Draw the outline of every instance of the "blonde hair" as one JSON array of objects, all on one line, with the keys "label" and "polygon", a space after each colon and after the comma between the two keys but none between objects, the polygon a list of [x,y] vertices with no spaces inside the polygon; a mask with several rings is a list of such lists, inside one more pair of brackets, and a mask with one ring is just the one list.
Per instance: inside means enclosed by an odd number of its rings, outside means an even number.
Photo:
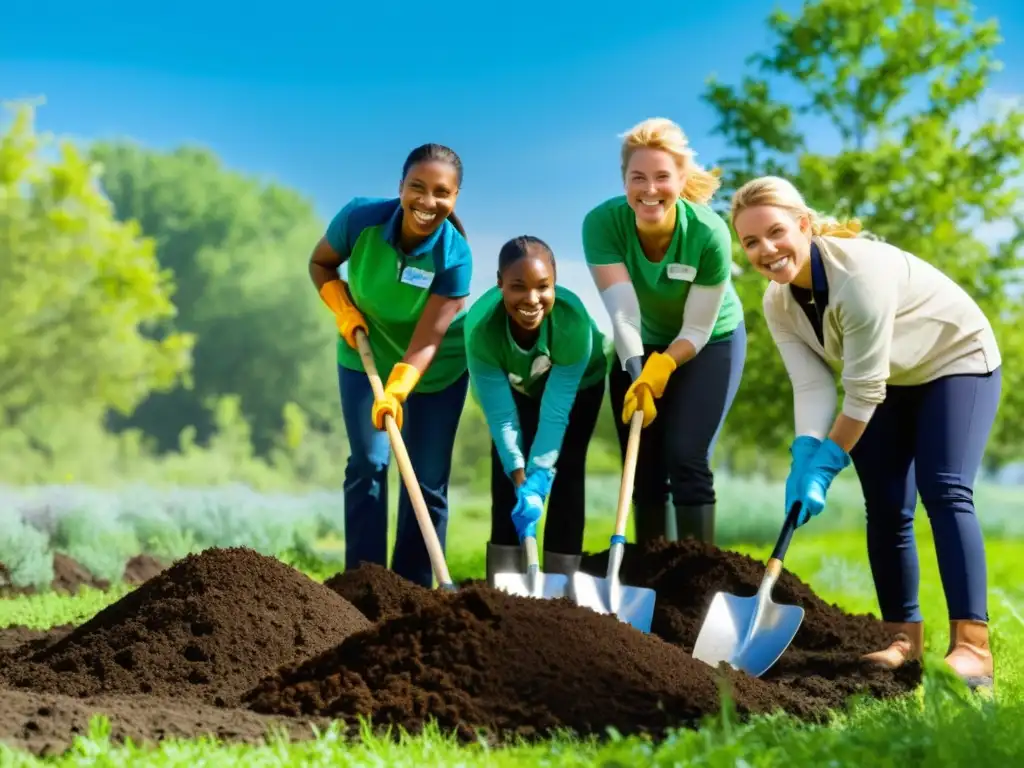
[{"label": "blonde hair", "polygon": [[637,124],[622,135],[621,158],[621,168],[624,179],[630,159],[635,151],[642,148],[662,150],[672,155],[681,171],[686,173],[687,177],[680,197],[701,204],[707,204],[721,185],[719,169],[707,170],[694,162],[695,152],[690,146],[686,135],[676,123],[666,118],[649,118]]},{"label": "blonde hair", "polygon": [[846,238],[871,237],[869,233],[862,231],[862,224],[857,218],[840,220],[833,217],[824,216],[808,206],[800,193],[792,183],[783,178],[775,176],[763,176],[747,182],[734,193],[731,206],[731,222],[735,228],[735,220],[739,213],[748,208],[762,206],[776,207],[785,210],[795,217],[805,215],[809,217],[812,234]]}]

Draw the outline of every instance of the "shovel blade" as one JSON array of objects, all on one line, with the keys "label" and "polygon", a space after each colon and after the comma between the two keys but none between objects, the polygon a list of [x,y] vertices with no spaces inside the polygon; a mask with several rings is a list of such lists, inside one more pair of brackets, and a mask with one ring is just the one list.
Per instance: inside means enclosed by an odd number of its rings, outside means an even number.
[{"label": "shovel blade", "polygon": [[572,596],[577,605],[588,608],[599,613],[616,615],[618,619],[645,633],[650,632],[656,597],[654,590],[646,588],[627,586],[607,578],[598,577],[576,571],[573,575],[572,586]]},{"label": "shovel blade", "polygon": [[519,572],[499,572],[494,575],[494,587],[513,595],[543,599],[556,599],[566,597],[568,592],[568,576],[561,574],[548,574],[539,571],[532,575]]},{"label": "shovel blade", "polygon": [[798,606],[778,604],[766,597],[760,617],[756,617],[758,596],[742,597],[720,592],[713,597],[693,650],[693,657],[715,667],[722,661],[755,677],[761,676],[776,662],[793,640],[803,620],[805,610]]}]

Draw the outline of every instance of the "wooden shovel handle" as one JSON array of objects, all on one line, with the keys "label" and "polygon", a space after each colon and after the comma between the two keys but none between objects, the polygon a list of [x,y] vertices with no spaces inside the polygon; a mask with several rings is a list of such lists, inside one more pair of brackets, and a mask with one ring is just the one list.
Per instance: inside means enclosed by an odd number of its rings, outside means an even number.
[{"label": "wooden shovel handle", "polygon": [[631,419],[618,500],[614,535],[624,538],[634,487],[636,466],[637,462],[641,432],[643,427],[643,412],[638,408],[634,413]]},{"label": "wooden shovel handle", "polygon": [[[436,578],[442,587],[449,587],[452,583],[437,533],[429,516],[425,501],[400,431],[394,419],[390,414],[385,414],[385,425],[396,460],[416,516]],[[380,399],[384,393],[384,387],[378,372],[370,345],[364,332],[358,328],[356,335],[358,350],[366,373],[369,379],[375,399]]]}]

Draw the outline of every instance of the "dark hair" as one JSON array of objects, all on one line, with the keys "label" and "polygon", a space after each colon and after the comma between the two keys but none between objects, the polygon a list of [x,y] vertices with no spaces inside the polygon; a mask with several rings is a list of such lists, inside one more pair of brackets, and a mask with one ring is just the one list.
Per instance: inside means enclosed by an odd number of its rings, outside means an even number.
[{"label": "dark hair", "polygon": [[553,267],[555,267],[555,257],[553,252],[546,242],[539,238],[531,235],[521,235],[506,242],[500,250],[498,257],[498,275],[501,276],[509,266],[528,255],[535,255],[539,253],[547,255]]},{"label": "dark hair", "polygon": [[[447,163],[453,166],[456,172],[458,186],[462,187],[463,175],[463,167],[461,159],[455,151],[445,145],[434,143],[427,143],[417,147],[410,152],[403,165],[402,176],[403,182],[412,167],[423,162],[438,161]],[[467,237],[464,227],[457,215],[452,211],[447,217],[463,237]]]}]

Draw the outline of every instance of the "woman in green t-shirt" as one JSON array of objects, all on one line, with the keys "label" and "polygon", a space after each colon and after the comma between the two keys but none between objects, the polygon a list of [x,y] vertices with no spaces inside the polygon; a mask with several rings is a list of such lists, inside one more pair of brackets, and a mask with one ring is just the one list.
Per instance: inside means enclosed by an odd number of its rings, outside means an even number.
[{"label": "woman in green t-shirt", "polygon": [[585,470],[587,450],[603,400],[608,363],[602,335],[576,295],[556,283],[555,258],[550,248],[539,237],[521,236],[507,242],[499,252],[497,283],[473,304],[468,313],[465,328],[467,360],[473,390],[483,410],[492,438],[491,463],[492,527],[486,558],[487,581],[492,585],[495,572],[526,572],[519,544],[527,536],[536,538],[536,528],[550,492],[551,502],[544,538],[544,572],[571,574],[579,567],[585,520]]},{"label": "woman in green t-shirt", "polygon": [[727,222],[706,205],[720,184],[716,176],[697,165],[683,131],[670,120],[655,118],[641,122],[626,134],[620,155],[626,194],[606,200],[586,214],[582,230],[584,252],[594,280],[613,323],[616,350],[622,366],[613,366],[608,382],[613,409],[622,416],[617,430],[624,455],[630,417],[639,409],[644,414],[634,493],[636,539],[642,541],[672,534],[666,526],[674,521],[677,536],[713,541],[716,499],[710,462],[713,447],[739,385],[746,354],[746,337],[742,306],[732,281],[731,235]]}]

